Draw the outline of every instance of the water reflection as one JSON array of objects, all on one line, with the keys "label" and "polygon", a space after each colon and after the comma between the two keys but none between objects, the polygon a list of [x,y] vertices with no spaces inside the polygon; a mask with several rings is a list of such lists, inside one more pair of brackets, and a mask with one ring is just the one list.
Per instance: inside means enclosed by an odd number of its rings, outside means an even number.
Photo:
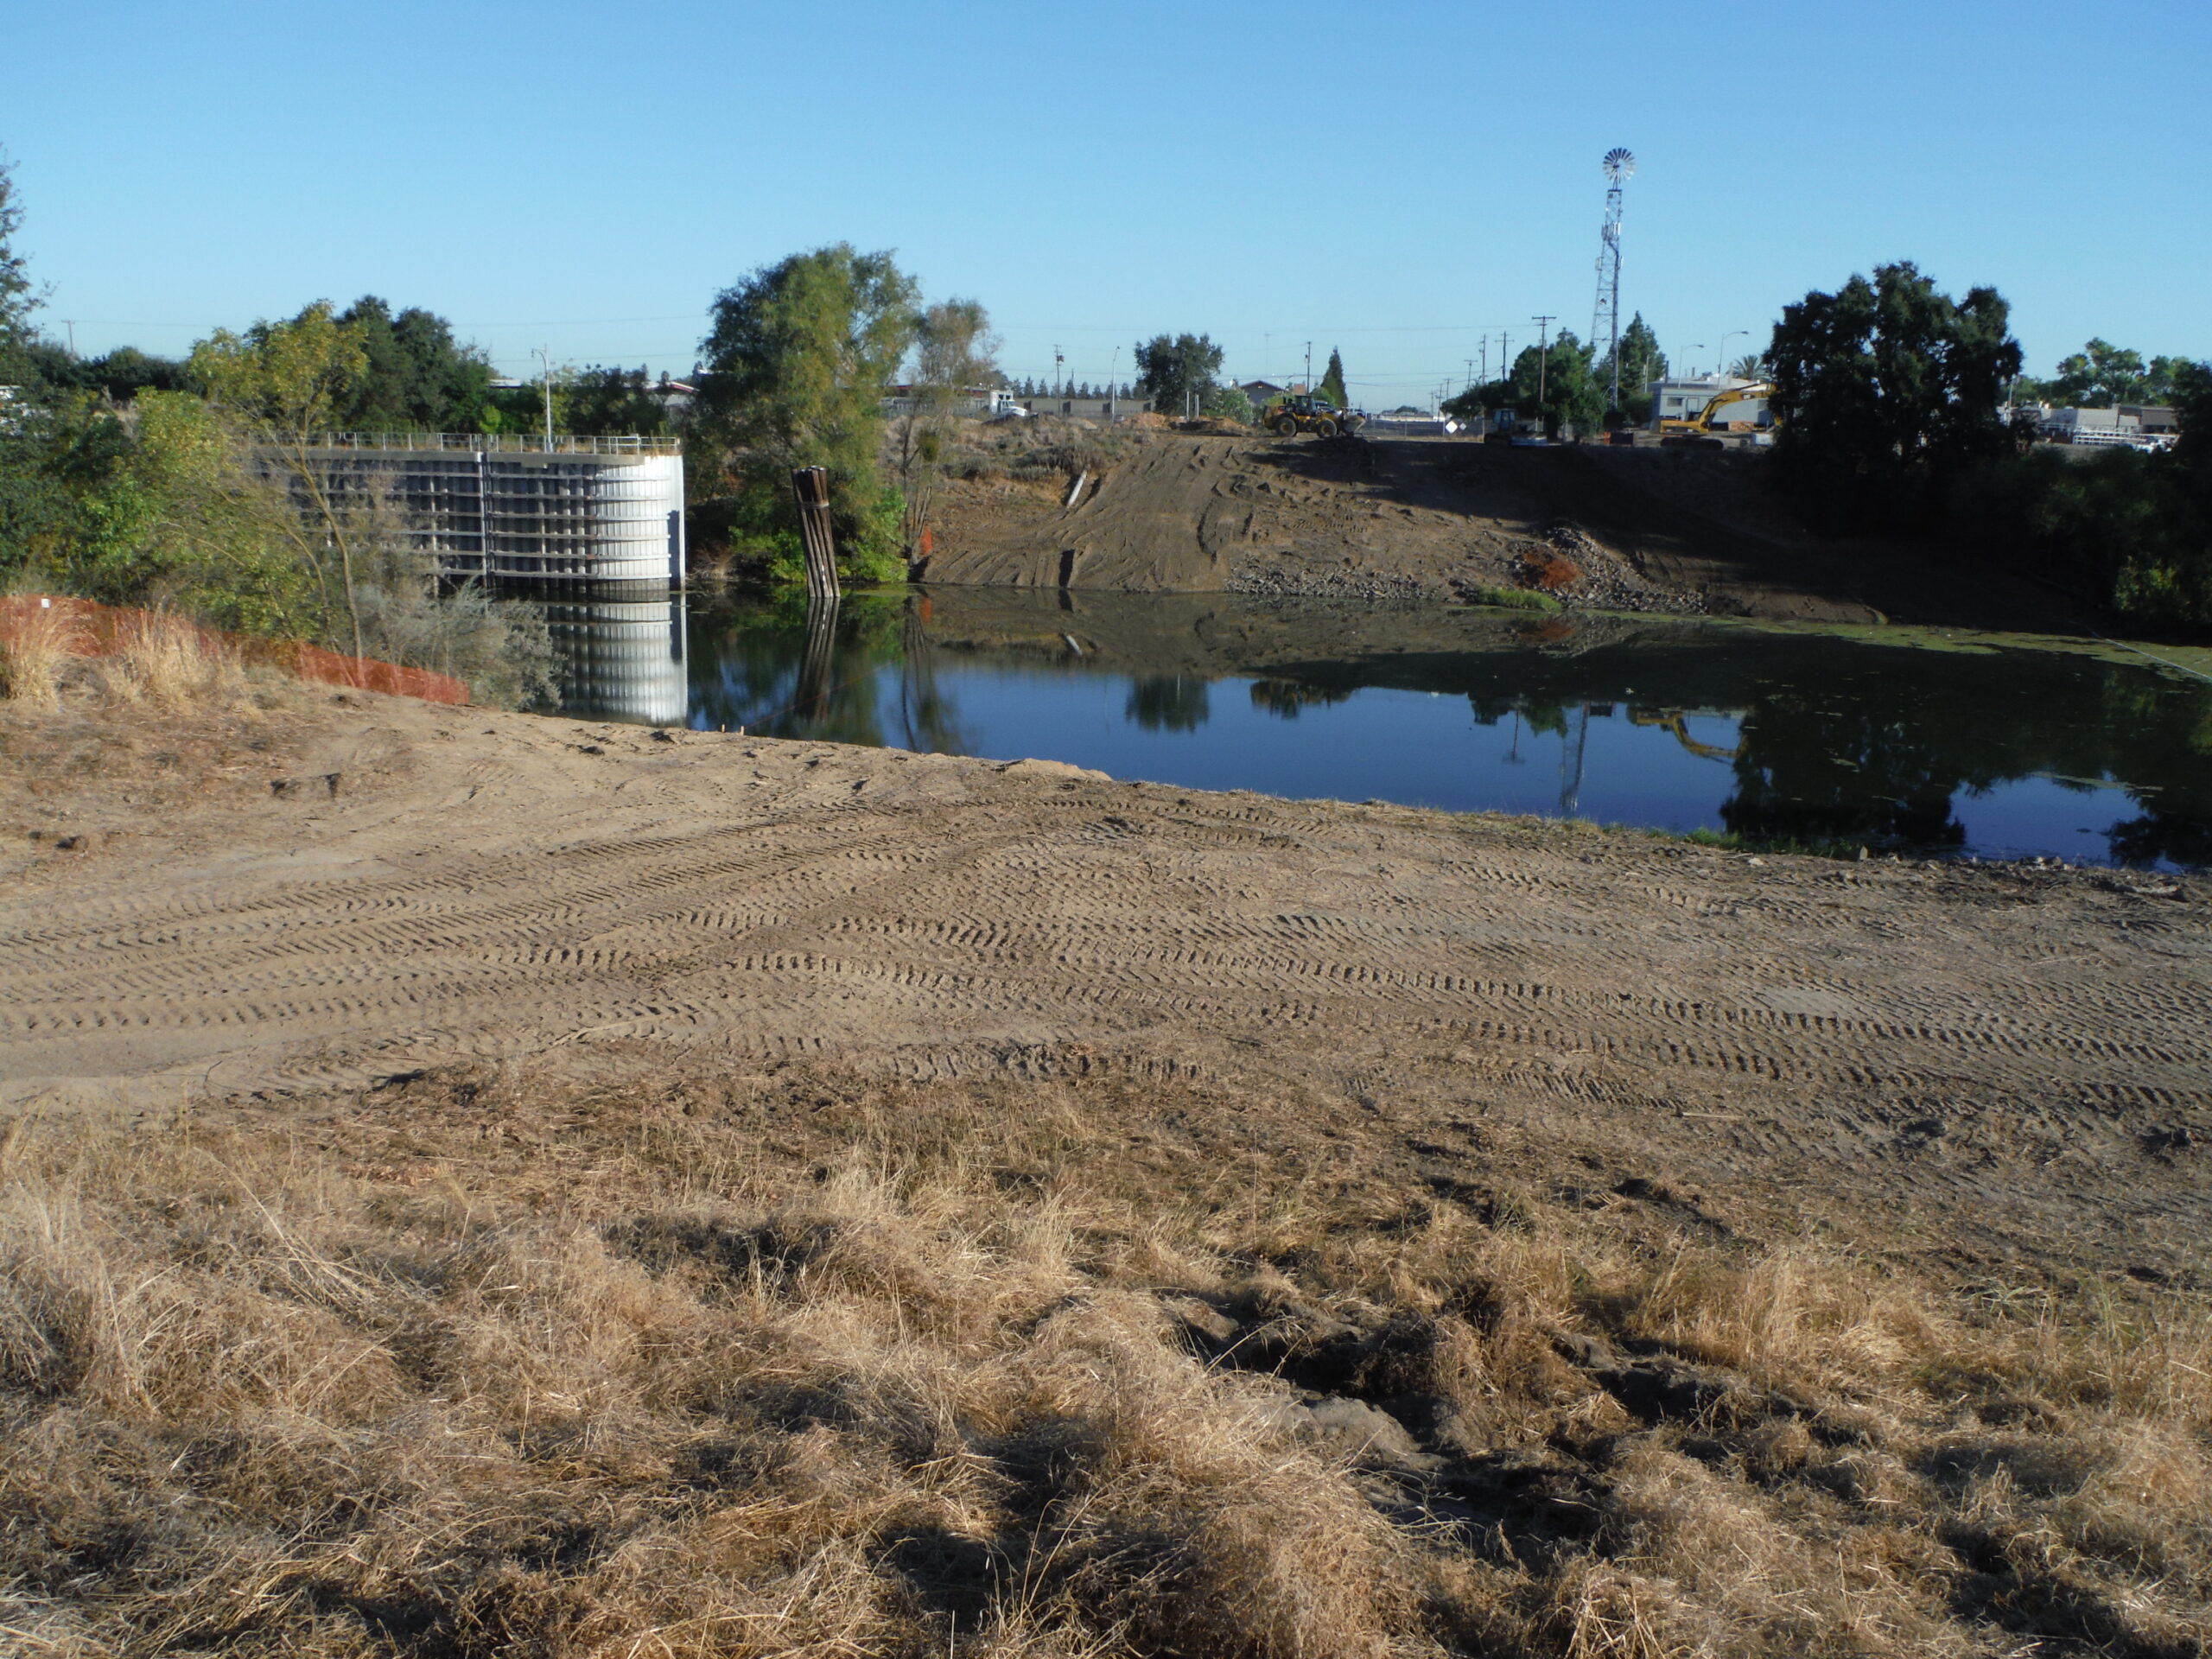
[{"label": "water reflection", "polygon": [[1193,732],[1206,723],[1211,713],[1209,683],[1202,677],[1181,675],[1146,675],[1134,680],[1127,702],[1128,718],[1147,731]]},{"label": "water reflection", "polygon": [[[2212,862],[2212,686],[2123,662],[2030,647],[1940,649],[1666,619],[1561,618],[1206,596],[1117,596],[963,589],[851,596],[810,616],[802,597],[702,611],[692,617],[691,720],[695,725],[1005,758],[1038,754],[1160,782],[1581,816],[1674,829],[1726,828],[1760,839],[1914,851],[1966,849],[2202,867]],[[1237,679],[1248,696],[1215,699],[1217,683]]]},{"label": "water reflection", "polygon": [[658,725],[683,725],[690,713],[687,648],[688,620],[683,595],[664,594],[651,599],[556,601],[540,606],[553,646],[559,711],[568,715]]}]

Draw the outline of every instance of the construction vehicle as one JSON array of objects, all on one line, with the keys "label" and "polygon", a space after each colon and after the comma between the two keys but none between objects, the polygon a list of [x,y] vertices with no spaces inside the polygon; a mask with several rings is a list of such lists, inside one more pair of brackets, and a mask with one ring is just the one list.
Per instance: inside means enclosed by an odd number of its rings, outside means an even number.
[{"label": "construction vehicle", "polygon": [[1661,420],[1662,445],[1721,447],[1722,440],[1717,434],[1728,429],[1727,423],[1715,419],[1723,410],[1766,400],[1775,390],[1771,383],[1759,382],[1718,392],[1693,416]]},{"label": "construction vehicle", "polygon": [[1357,431],[1367,417],[1357,411],[1341,410],[1327,400],[1306,394],[1289,396],[1274,405],[1268,413],[1268,424],[1277,435],[1287,438],[1303,432],[1325,438]]},{"label": "construction vehicle", "polygon": [[1541,442],[1542,428],[1540,423],[1520,416],[1511,407],[1503,407],[1490,413],[1483,439],[1485,443],[1508,446],[1516,444],[1529,445]]}]

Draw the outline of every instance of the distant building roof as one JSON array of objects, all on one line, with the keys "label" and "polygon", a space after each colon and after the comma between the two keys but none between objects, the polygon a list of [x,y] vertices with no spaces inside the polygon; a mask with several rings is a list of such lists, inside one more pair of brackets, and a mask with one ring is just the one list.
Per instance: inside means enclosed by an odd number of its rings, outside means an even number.
[{"label": "distant building roof", "polygon": [[1674,377],[1649,381],[1648,389],[1713,393],[1752,385],[1758,382],[1731,375],[1715,374],[1696,377]]}]

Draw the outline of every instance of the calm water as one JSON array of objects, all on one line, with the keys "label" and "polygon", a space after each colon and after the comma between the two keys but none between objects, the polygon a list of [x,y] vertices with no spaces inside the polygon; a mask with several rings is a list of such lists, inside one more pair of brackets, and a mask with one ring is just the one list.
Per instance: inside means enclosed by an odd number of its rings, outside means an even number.
[{"label": "calm water", "polygon": [[1663,619],[1573,617],[1203,595],[1129,596],[939,588],[854,597],[811,624],[802,602],[669,601],[548,607],[564,665],[564,712],[1008,759],[1043,756],[1132,778],[1211,789],[1573,817],[1674,830],[1728,830],[1762,838],[1864,844],[1876,851],[1970,853],[2198,868],[2212,866],[2212,683],[2149,664],[2002,642],[1875,643],[1834,633]]}]

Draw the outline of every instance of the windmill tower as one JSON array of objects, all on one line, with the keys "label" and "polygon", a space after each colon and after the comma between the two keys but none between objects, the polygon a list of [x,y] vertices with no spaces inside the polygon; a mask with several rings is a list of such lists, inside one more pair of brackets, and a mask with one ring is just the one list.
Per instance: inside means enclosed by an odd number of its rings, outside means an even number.
[{"label": "windmill tower", "polygon": [[1605,215],[1601,232],[1601,247],[1597,264],[1597,295],[1591,339],[1592,346],[1604,341],[1609,347],[1612,365],[1610,407],[1620,408],[1618,310],[1621,261],[1620,241],[1624,185],[1635,170],[1635,159],[1628,149],[1617,147],[1605,154],[1602,167],[1608,183]]}]

